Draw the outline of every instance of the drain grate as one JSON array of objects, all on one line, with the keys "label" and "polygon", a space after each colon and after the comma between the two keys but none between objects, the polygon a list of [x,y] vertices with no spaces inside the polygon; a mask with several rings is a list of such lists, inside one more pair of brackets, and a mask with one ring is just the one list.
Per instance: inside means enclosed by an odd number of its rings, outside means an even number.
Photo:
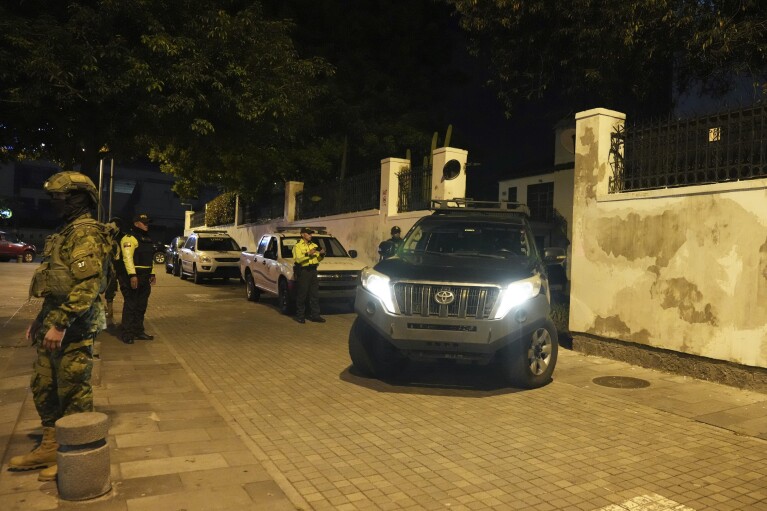
[{"label": "drain grate", "polygon": [[648,387],[651,383],[649,381],[637,378],[620,376],[604,376],[595,378],[592,380],[595,384],[606,387],[615,388],[631,389]]}]

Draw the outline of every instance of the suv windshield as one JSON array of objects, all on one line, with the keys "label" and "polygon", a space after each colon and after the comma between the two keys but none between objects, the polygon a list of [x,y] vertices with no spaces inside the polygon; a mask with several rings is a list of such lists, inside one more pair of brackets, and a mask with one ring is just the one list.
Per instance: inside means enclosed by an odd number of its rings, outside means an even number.
[{"label": "suv windshield", "polygon": [[225,237],[217,238],[212,238],[202,237],[197,239],[197,250],[202,251],[238,251],[241,249],[232,238]]},{"label": "suv windshield", "polygon": [[436,222],[424,221],[417,225],[404,241],[402,249],[403,253],[424,254],[445,254],[455,256],[498,258],[503,259],[522,257],[529,258],[536,256],[536,249],[529,232],[523,225],[462,219],[449,221],[440,221]]},{"label": "suv windshield", "polygon": [[[336,238],[332,237],[313,237],[312,241],[325,251],[325,257],[349,257],[347,252]],[[302,238],[298,237],[285,237],[282,241],[282,258],[293,258],[292,252],[293,246]]]}]

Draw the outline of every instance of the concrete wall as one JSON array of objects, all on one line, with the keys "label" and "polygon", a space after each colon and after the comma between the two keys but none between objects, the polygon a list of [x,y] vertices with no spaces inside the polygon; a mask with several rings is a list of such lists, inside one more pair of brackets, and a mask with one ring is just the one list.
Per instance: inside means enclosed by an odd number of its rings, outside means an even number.
[{"label": "concrete wall", "polygon": [[[295,194],[302,189],[303,183],[291,182],[286,186],[286,209],[283,217],[266,224],[254,224],[219,226],[215,229],[224,229],[241,245],[251,251],[255,250],[258,242],[263,234],[274,231],[277,227],[290,226],[323,226],[342,243],[347,250],[357,250],[359,259],[365,263],[371,265],[377,262],[379,257],[377,250],[380,242],[390,237],[391,226],[399,226],[405,234],[418,219],[431,213],[429,210],[397,213],[397,201],[399,185],[397,174],[404,167],[410,164],[408,160],[393,158],[388,158],[381,161],[381,171],[380,209],[295,221],[285,220],[295,218]],[[468,154],[465,150],[449,147],[436,149],[433,156],[432,196],[434,200],[461,197],[465,197],[466,178],[465,169]],[[461,172],[454,180],[442,180],[442,169],[445,163],[452,159],[457,159],[461,165]],[[192,212],[187,212],[185,235],[190,233],[189,220]]]},{"label": "concrete wall", "polygon": [[610,132],[625,120],[624,114],[603,109],[595,109],[576,114],[576,146],[571,273],[570,330],[579,332],[757,367],[767,367],[767,205],[767,179],[608,195],[608,182],[613,170],[609,163]]}]

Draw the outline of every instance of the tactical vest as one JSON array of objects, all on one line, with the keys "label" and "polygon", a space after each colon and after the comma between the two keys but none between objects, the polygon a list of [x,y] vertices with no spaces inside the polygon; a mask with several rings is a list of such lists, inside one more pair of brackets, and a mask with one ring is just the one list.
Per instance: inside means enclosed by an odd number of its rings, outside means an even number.
[{"label": "tactical vest", "polygon": [[[62,299],[67,297],[77,282],[69,264],[61,259],[61,248],[69,236],[78,226],[89,225],[97,227],[103,236],[105,259],[102,263],[102,268],[106,270],[109,260],[113,257],[114,245],[109,227],[89,217],[76,219],[62,230],[47,237],[42,255],[44,260],[35,271],[30,286],[29,295],[36,297],[45,297],[50,296]],[[99,292],[104,292],[107,285],[107,272],[103,270],[102,274]]]}]

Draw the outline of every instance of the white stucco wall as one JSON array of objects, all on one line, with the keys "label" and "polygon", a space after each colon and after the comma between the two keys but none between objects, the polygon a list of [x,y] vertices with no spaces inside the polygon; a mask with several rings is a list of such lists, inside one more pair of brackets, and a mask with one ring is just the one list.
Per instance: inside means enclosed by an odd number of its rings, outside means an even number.
[{"label": "white stucco wall", "polygon": [[612,170],[608,162],[609,136],[614,126],[623,123],[624,115],[601,108],[577,114],[574,213],[571,272],[570,330],[758,367],[767,367],[767,201],[767,179],[608,195],[607,186]]}]

